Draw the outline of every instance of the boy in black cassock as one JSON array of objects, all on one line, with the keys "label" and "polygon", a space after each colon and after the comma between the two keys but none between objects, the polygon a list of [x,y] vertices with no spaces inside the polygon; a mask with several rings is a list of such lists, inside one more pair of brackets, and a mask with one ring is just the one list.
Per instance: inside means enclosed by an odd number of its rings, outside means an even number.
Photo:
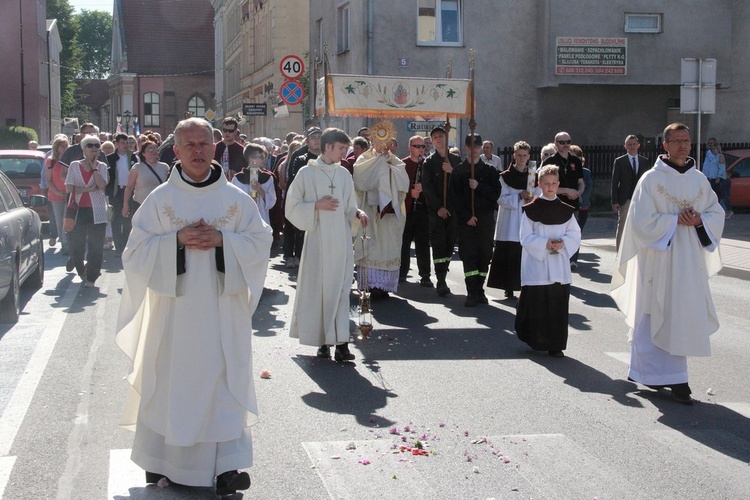
[{"label": "boy in black cassock", "polygon": [[543,195],[524,206],[521,220],[520,241],[522,247],[521,280],[522,287],[516,314],[515,327],[518,337],[535,350],[547,350],[552,357],[562,357],[567,344],[568,330],[568,316],[571,275],[569,259],[579,248],[581,232],[574,216],[574,208],[562,202],[556,195],[559,184],[559,170],[557,166],[543,166],[538,175],[538,182]]},{"label": "boy in black cassock", "polygon": [[[459,255],[463,263],[467,293],[465,307],[473,307],[480,303],[488,303],[483,287],[487,275],[492,254],[495,223],[494,212],[500,192],[499,173],[495,168],[483,162],[480,158],[482,151],[482,137],[478,134],[469,134],[465,140],[466,159],[453,170],[450,183],[451,194],[454,201],[454,207],[457,224]],[[472,162],[475,166],[472,177]],[[472,191],[473,195],[473,212],[472,209]]]}]

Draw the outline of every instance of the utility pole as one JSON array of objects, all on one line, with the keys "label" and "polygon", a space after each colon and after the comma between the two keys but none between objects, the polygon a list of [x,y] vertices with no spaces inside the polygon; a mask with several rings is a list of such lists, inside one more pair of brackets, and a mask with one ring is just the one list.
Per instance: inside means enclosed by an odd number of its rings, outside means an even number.
[{"label": "utility pole", "polygon": [[22,11],[23,7],[22,0],[19,0],[20,33],[20,67],[21,89],[21,125],[25,127],[25,91],[24,62],[23,39],[23,15]]}]

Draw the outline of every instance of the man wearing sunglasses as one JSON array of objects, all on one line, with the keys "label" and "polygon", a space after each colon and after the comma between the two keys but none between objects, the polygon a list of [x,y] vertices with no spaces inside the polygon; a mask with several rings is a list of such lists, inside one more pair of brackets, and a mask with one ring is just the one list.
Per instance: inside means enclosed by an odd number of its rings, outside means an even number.
[{"label": "man wearing sunglasses", "polygon": [[247,165],[243,155],[243,146],[237,142],[239,135],[239,124],[236,118],[230,116],[225,118],[222,123],[222,127],[223,139],[215,145],[214,160],[221,164],[225,174],[230,178],[237,173],[241,172]]},{"label": "man wearing sunglasses", "polygon": [[[585,186],[583,178],[583,166],[580,159],[570,153],[570,147],[572,143],[571,136],[566,132],[563,131],[556,134],[554,143],[557,151],[554,155],[542,161],[542,165],[557,165],[559,168],[559,177],[560,183],[557,194],[562,201],[574,207],[576,214],[576,219],[580,203],[580,195],[583,193]],[[576,261],[571,261],[571,269],[575,269],[577,265]]]},{"label": "man wearing sunglasses", "polygon": [[[64,153],[59,162],[67,167],[74,161],[80,160],[84,158],[83,150],[80,143],[70,146]],[[89,135],[98,135],[98,129],[93,123],[85,123],[80,126],[80,132],[83,138]],[[105,163],[107,162],[106,156],[100,149],[98,157],[98,160]]]},{"label": "man wearing sunglasses", "polygon": [[402,239],[401,260],[399,282],[405,282],[410,268],[410,253],[412,240],[414,244],[421,286],[432,288],[433,284],[430,278],[431,268],[430,264],[429,219],[424,195],[422,189],[421,179],[426,147],[424,137],[416,135],[409,139],[409,156],[402,158],[410,181],[410,190],[405,199],[406,221]]}]

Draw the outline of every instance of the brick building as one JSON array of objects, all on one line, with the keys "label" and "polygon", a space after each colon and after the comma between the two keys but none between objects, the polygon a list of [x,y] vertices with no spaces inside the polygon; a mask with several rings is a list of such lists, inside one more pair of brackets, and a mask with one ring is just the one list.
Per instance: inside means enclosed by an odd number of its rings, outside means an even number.
[{"label": "brick building", "polygon": [[107,79],[111,103],[110,124],[101,124],[104,129],[116,130],[115,116],[135,115],[128,127],[132,133],[137,126],[141,130],[151,129],[166,137],[187,112],[202,118],[208,110],[215,109],[214,92],[214,46],[213,9],[209,0],[183,0],[178,3],[170,0],[150,0],[146,9],[143,2],[128,0],[114,0],[111,76]]}]

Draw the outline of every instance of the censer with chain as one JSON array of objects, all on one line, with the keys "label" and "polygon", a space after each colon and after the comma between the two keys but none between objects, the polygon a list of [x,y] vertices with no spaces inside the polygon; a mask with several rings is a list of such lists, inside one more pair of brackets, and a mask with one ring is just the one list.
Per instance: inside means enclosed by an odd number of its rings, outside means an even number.
[{"label": "censer with chain", "polygon": [[[367,267],[362,265],[359,269],[361,276],[359,281],[361,285],[359,293],[358,320],[357,327],[360,333],[359,339],[367,339],[370,335],[373,329],[372,318],[372,313],[370,295],[368,280],[368,272]],[[369,239],[366,235],[366,230],[363,228],[361,239],[363,254],[363,262],[366,255],[366,240]]]}]

